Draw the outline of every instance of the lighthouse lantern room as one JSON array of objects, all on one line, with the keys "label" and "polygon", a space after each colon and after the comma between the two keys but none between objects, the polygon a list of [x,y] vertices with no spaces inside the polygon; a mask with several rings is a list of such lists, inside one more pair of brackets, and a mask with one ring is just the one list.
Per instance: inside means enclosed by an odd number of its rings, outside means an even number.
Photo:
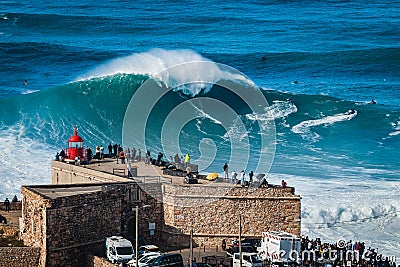
[{"label": "lighthouse lantern room", "polygon": [[74,131],[74,135],[69,138],[68,143],[68,158],[70,159],[74,159],[78,156],[81,160],[84,156],[84,148],[83,144],[84,140],[77,134],[78,129],[77,128],[75,124],[73,129]]}]

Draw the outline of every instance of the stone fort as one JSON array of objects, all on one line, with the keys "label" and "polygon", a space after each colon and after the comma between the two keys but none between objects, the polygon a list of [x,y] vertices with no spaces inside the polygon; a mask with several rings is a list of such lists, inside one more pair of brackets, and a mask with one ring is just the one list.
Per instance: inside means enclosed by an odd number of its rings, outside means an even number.
[{"label": "stone fort", "polygon": [[[97,266],[93,261],[93,255],[103,256],[106,236],[121,235],[134,242],[136,229],[136,208],[139,213],[138,219],[139,231],[138,242],[142,244],[155,244],[166,249],[175,249],[189,246],[191,241],[198,246],[221,246],[223,238],[228,242],[239,237],[239,215],[242,221],[242,237],[253,238],[260,237],[263,231],[283,231],[300,235],[301,221],[300,211],[301,207],[301,197],[295,194],[294,188],[273,186],[266,188],[244,188],[224,182],[205,182],[199,185],[183,184],[183,178],[165,176],[157,166],[146,166],[141,162],[136,163],[137,173],[133,179],[128,179],[124,173],[123,166],[112,161],[79,166],[56,161],[52,161],[52,185],[22,186],[22,216],[20,220],[20,236],[27,247],[36,249],[38,256],[34,266]],[[8,266],[5,260],[0,266]],[[191,230],[193,239],[189,240]]]}]

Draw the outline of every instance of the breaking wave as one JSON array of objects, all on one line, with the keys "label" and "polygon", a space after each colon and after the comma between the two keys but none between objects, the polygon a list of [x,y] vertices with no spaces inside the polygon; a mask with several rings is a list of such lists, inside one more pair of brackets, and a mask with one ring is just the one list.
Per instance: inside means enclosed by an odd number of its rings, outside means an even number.
[{"label": "breaking wave", "polygon": [[[129,56],[118,58],[110,61],[97,67],[84,76],[78,78],[78,80],[85,80],[89,79],[115,75],[116,74],[127,74],[146,75],[163,83],[169,88],[176,88],[175,90],[181,91],[185,94],[191,96],[196,96],[202,91],[205,93],[209,92],[214,84],[221,80],[227,80],[240,81],[249,84],[251,87],[256,85],[246,77],[223,70],[216,64],[210,60],[191,50],[173,50],[153,49],[148,52],[142,53],[136,53]],[[179,65],[183,65],[187,64],[188,67],[172,68]],[[202,64],[204,61],[212,64]]]}]

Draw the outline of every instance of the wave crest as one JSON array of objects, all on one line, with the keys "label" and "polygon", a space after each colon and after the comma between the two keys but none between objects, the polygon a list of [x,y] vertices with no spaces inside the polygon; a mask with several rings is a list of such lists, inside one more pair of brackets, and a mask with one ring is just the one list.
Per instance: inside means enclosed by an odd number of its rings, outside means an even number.
[{"label": "wave crest", "polygon": [[[163,83],[169,88],[175,88],[174,91],[180,91],[187,95],[194,96],[198,94],[203,90],[205,94],[213,87],[211,86],[221,80],[231,80],[245,83],[251,86],[256,86],[253,82],[243,75],[220,68],[217,64],[210,60],[191,50],[175,50],[154,49],[143,53],[136,53],[129,56],[122,57],[112,60],[97,67],[76,80],[84,80],[119,74],[126,74],[147,75]],[[187,64],[187,67],[173,68],[171,67]],[[210,64],[203,64],[205,62]]]}]

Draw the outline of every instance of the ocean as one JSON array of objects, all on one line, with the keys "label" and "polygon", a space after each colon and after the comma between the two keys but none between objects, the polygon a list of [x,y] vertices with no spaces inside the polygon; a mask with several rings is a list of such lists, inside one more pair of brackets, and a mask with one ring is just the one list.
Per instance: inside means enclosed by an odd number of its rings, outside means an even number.
[{"label": "ocean", "polygon": [[203,172],[222,172],[223,163],[229,162],[230,170],[266,173],[269,183],[280,184],[282,178],[302,196],[302,235],[331,242],[341,239],[365,242],[367,247],[378,247],[380,253],[400,257],[400,182],[400,1],[244,1],[228,3],[217,1],[73,1],[24,1],[0,0],[0,200],[20,193],[21,185],[51,183],[50,161],[66,144],[75,122],[86,145],[92,146],[119,143],[151,151],[153,156],[162,151],[166,158],[179,154],[191,153],[192,162],[199,164]]}]

